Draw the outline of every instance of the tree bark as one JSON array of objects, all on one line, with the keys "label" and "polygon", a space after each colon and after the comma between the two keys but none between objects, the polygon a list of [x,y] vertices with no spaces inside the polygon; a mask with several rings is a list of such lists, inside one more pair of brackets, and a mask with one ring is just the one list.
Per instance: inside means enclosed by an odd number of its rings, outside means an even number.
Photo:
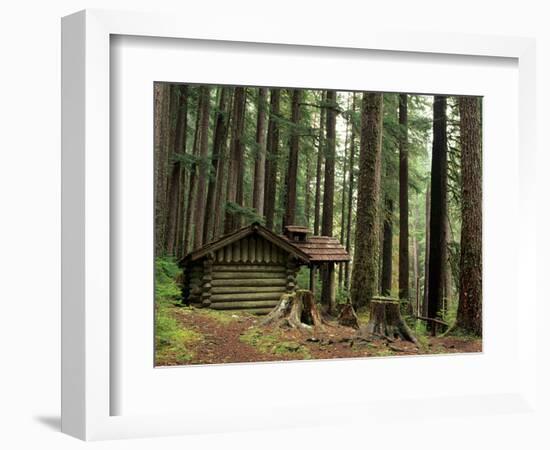
[{"label": "tree bark", "polygon": [[[232,117],[231,132],[230,157],[228,170],[227,191],[227,202],[232,204],[236,207],[242,207],[242,196],[243,176],[242,171],[244,167],[244,125],[246,101],[246,93],[245,88],[241,87],[235,88]],[[241,221],[239,213],[226,207],[226,214],[224,228],[226,234],[231,232],[240,227]]]},{"label": "tree bark", "polygon": [[154,136],[155,170],[155,255],[160,256],[165,253],[166,209],[166,198],[168,151],[170,123],[170,85],[163,83],[155,83],[154,87],[155,101],[155,116],[154,121],[155,125]]},{"label": "tree bark", "polygon": [[[446,265],[446,253],[445,222],[447,218],[447,144],[446,121],[446,96],[436,96],[434,100],[433,146],[432,155],[431,184],[430,242],[429,275],[428,302],[428,318],[437,318],[438,314],[442,307],[444,285]],[[437,330],[434,322],[428,322],[428,327],[434,335]]]},{"label": "tree bark", "polygon": [[322,104],[320,112],[318,148],[316,167],[316,180],[315,195],[314,218],[314,235],[319,235],[320,229],[321,205],[321,193],[322,173],[325,148],[325,140],[324,142],[325,134],[324,130],[325,128],[325,119],[326,109],[324,106],[326,93],[321,93],[321,102]]},{"label": "tree bark", "polygon": [[427,318],[428,315],[428,303],[429,281],[429,270],[430,248],[430,227],[431,205],[431,181],[428,181],[428,185],[426,190],[425,215],[425,252],[424,259],[424,288],[422,308],[422,315]]},{"label": "tree bark", "polygon": [[287,174],[285,212],[283,224],[283,230],[286,225],[292,225],[296,224],[296,207],[297,185],[298,157],[300,138],[299,123],[300,125],[300,108],[301,90],[295,88],[292,92],[291,119],[292,125],[291,124],[290,141]]},{"label": "tree bark", "polygon": [[232,121],[233,87],[229,91],[226,107],[225,126],[223,141],[220,151],[220,156],[217,171],[217,179],[213,213],[214,215],[214,221],[213,238],[217,238],[223,234],[224,228],[226,193],[226,180],[228,176],[228,143],[229,125]]},{"label": "tree bark", "polygon": [[[328,107],[326,113],[326,143],[323,204],[322,225],[321,232],[323,236],[333,236],[334,197],[334,189],[336,146],[336,125],[337,103],[337,96],[336,91],[327,91],[326,99]],[[321,303],[326,306],[328,314],[332,314],[335,308],[332,283],[334,283],[333,274],[334,266],[333,262],[331,266],[326,265],[322,271],[322,286]]]},{"label": "tree bark", "polygon": [[210,88],[205,86],[201,86],[200,91],[200,95],[202,98],[200,116],[200,132],[199,136],[200,140],[199,149],[199,173],[197,185],[196,201],[195,206],[196,210],[195,217],[195,227],[193,247],[195,249],[202,247],[203,243],[205,214],[207,213],[205,208],[206,204],[206,195],[207,179],[209,176],[209,170],[212,164],[208,160],[208,138],[210,107]]},{"label": "tree bark", "polygon": [[279,136],[279,123],[278,123],[280,111],[280,89],[271,89],[270,102],[270,109],[266,145],[267,145],[266,154],[265,186],[264,189],[265,197],[264,206],[266,221],[266,227],[273,230],[274,226],[275,205],[276,199],[278,164]]},{"label": "tree bark", "polygon": [[216,221],[219,217],[219,212],[220,188],[223,184],[225,159],[225,152],[228,130],[228,114],[227,107],[230,96],[230,88],[222,87],[219,92],[219,101],[215,117],[214,133],[212,149],[211,175],[208,181],[208,192],[206,202],[205,211],[204,234],[203,239],[205,243],[211,240],[215,237]]},{"label": "tree bark", "polygon": [[381,292],[383,296],[391,296],[392,280],[392,274],[393,266],[392,268],[393,246],[393,226],[392,222],[393,210],[393,202],[390,198],[386,198],[385,203],[385,207],[383,225],[382,263],[381,286]]},{"label": "tree bark", "polygon": [[399,140],[399,278],[398,282],[399,288],[399,298],[408,301],[409,307],[407,313],[412,313],[410,294],[409,296],[409,218],[408,195],[408,115],[407,94],[399,94],[399,123],[400,127]]},{"label": "tree bark", "polygon": [[259,88],[258,92],[257,115],[256,144],[255,166],[254,175],[253,198],[253,207],[260,216],[264,216],[264,204],[265,196],[264,192],[265,186],[266,139],[265,128],[266,116],[267,88]]},{"label": "tree bark", "polygon": [[368,336],[372,335],[392,341],[396,339],[400,339],[412,342],[416,344],[417,340],[407,325],[402,318],[400,311],[399,301],[388,299],[383,299],[380,298],[371,300],[370,307],[369,321],[366,326],[359,330],[359,336]]},{"label": "tree bark", "polygon": [[358,189],[355,243],[351,290],[351,299],[355,309],[365,306],[375,294],[377,283],[377,272],[379,223],[378,216],[380,192],[381,152],[383,101],[383,95],[375,93],[364,93],[362,104],[361,136],[359,162]]},{"label": "tree bark", "polygon": [[265,317],[261,323],[264,326],[268,326],[274,328],[282,327],[283,328],[292,328],[300,331],[313,332],[326,332],[328,327],[332,327],[322,317],[320,312],[317,308],[314,296],[310,291],[304,290],[300,290],[289,294],[283,294],[277,306]]},{"label": "tree bark", "polygon": [[195,131],[193,141],[193,156],[194,160],[189,170],[189,183],[187,195],[187,205],[185,219],[185,232],[183,242],[183,255],[185,255],[192,250],[191,244],[192,245],[194,225],[195,205],[196,184],[197,172],[197,163],[195,162],[198,158],[200,141],[200,123],[201,117],[200,112],[203,108],[202,104],[203,96],[199,95],[197,100],[197,104],[195,126]]},{"label": "tree bark", "polygon": [[456,327],[478,336],[482,336],[482,160],[481,137],[481,99],[474,97],[459,97],[460,127],[462,190],[462,220],[460,270],[460,288]]},{"label": "tree bark", "polygon": [[[346,217],[346,193],[347,195],[346,185],[348,166],[348,150],[349,130],[350,120],[349,122],[349,115],[346,118],[346,123],[344,145],[344,158],[343,171],[341,204],[340,225],[340,242],[344,247],[345,243]],[[343,286],[344,270],[344,265],[339,263],[338,278],[338,284],[340,290]],[[350,107],[349,98],[348,96],[347,111],[349,113]]]},{"label": "tree bark", "polygon": [[[351,247],[351,226],[352,220],[353,198],[354,187],[355,167],[355,135],[356,137],[354,117],[356,106],[356,96],[354,92],[353,96],[352,107],[351,126],[350,149],[349,174],[347,215],[346,226],[346,242],[345,247],[347,252],[350,253]],[[349,291],[349,285],[350,281],[349,270],[350,265],[348,261],[345,264],[345,287],[346,291]]]},{"label": "tree bark", "polygon": [[178,91],[178,105],[176,113],[176,120],[174,150],[174,161],[172,165],[169,182],[168,203],[167,211],[166,246],[167,254],[174,256],[176,252],[179,237],[177,233],[178,227],[178,217],[182,206],[180,201],[181,187],[182,167],[181,158],[186,152],[187,122],[187,105],[188,85],[175,86]]}]

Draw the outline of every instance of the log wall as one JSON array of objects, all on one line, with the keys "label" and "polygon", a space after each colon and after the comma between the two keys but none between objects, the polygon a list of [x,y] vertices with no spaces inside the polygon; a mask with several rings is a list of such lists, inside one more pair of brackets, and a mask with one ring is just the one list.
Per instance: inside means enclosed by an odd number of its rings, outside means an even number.
[{"label": "log wall", "polygon": [[250,236],[218,250],[205,260],[196,262],[189,271],[190,277],[190,302],[201,306],[219,310],[247,310],[258,314],[267,313],[278,303],[281,295],[295,289],[295,278],[298,267],[290,259],[287,253],[263,238],[256,236]]}]

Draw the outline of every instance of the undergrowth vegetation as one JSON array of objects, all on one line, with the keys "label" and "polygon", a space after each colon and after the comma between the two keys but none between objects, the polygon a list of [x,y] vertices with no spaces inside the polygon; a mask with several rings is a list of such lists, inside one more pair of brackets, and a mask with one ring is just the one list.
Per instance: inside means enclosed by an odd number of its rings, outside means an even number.
[{"label": "undergrowth vegetation", "polygon": [[269,333],[264,330],[254,327],[249,329],[239,337],[242,343],[243,342],[254,347],[261,352],[277,355],[292,354],[298,359],[311,359],[311,356],[307,348],[294,341],[285,341],[281,335],[276,331]]},{"label": "undergrowth vegetation", "polygon": [[176,281],[181,272],[175,261],[168,258],[157,258],[155,266],[155,356],[156,360],[164,360],[169,357],[181,362],[190,361],[193,357],[193,353],[188,349],[189,345],[202,340],[202,335],[194,330],[182,327],[177,321],[172,314],[174,304],[180,297],[181,293]]}]

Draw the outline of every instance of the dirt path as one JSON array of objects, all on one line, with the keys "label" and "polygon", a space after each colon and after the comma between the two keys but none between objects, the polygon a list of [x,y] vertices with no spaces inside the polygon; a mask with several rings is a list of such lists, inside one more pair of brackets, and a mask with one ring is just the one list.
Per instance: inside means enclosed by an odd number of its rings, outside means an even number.
[{"label": "dirt path", "polygon": [[[227,363],[284,360],[296,359],[295,355],[275,355],[261,352],[253,346],[241,341],[239,337],[250,328],[256,325],[259,320],[254,316],[240,315],[227,313],[227,319],[222,320],[210,316],[199,311],[192,313],[183,313],[176,310],[174,316],[182,326],[192,329],[202,334],[204,339],[189,346],[194,355],[194,359],[186,364],[194,364]],[[171,364],[180,364],[173,360]]]},{"label": "dirt path", "polygon": [[[260,318],[250,315],[226,312],[222,313],[176,307],[172,312],[173,316],[183,328],[194,330],[203,336],[200,340],[189,344],[188,348],[194,356],[190,361],[180,361],[176,358],[167,358],[157,362],[161,365],[204,364],[291,360],[302,359],[324,359],[362,357],[477,352],[481,352],[481,341],[450,337],[425,338],[424,342],[418,347],[411,343],[398,341],[391,343],[375,339],[369,341],[359,342],[351,340],[356,330],[345,327],[332,328],[324,335],[304,335],[294,330],[270,330],[258,327]],[[243,343],[243,335],[252,335],[254,339]]]}]

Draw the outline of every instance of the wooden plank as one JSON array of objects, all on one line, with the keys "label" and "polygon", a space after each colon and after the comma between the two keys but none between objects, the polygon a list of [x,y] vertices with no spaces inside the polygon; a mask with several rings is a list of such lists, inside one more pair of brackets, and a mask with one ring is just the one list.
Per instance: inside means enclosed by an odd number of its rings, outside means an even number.
[{"label": "wooden plank", "polygon": [[249,257],[248,261],[253,262],[257,261],[256,260],[256,241],[252,235],[249,239]]},{"label": "wooden plank", "polygon": [[233,259],[235,262],[239,262],[241,261],[241,257],[240,253],[241,245],[240,245],[242,241],[238,241],[232,244],[232,249]]},{"label": "wooden plank", "polygon": [[286,292],[286,286],[252,286],[242,285],[240,286],[216,286],[212,287],[212,294],[226,294],[233,293],[231,294],[250,293],[267,293],[269,292],[282,293]]},{"label": "wooden plank", "polygon": [[213,271],[228,272],[235,272],[244,271],[251,272],[249,271],[272,272],[284,272],[286,269],[286,267],[282,265],[274,265],[242,264],[217,264],[213,266]]},{"label": "wooden plank", "polygon": [[232,247],[231,245],[227,245],[224,250],[225,250],[225,261],[228,262],[228,263],[233,261],[232,258]]},{"label": "wooden plank", "polygon": [[249,239],[247,238],[245,238],[241,240],[241,260],[246,263],[248,260],[248,255]]},{"label": "wooden plank", "polygon": [[213,287],[223,286],[227,287],[238,286],[260,287],[261,286],[286,286],[286,277],[282,277],[278,278],[270,278],[248,279],[244,279],[240,278],[236,279],[215,279],[211,282]]},{"label": "wooden plank", "polygon": [[267,293],[241,293],[237,295],[235,294],[218,294],[212,295],[211,299],[212,303],[227,302],[251,301],[256,300],[279,300],[281,296],[281,293],[275,292],[269,292]]},{"label": "wooden plank", "polygon": [[278,300],[274,300],[270,301],[250,301],[218,303],[212,303],[210,308],[217,310],[244,309],[248,309],[267,308],[271,309],[278,304]]},{"label": "wooden plank", "polygon": [[266,278],[276,278],[283,277],[286,275],[284,271],[270,272],[269,271],[263,272],[249,272],[245,271],[237,272],[229,272],[214,271],[213,274],[213,279],[244,279],[251,278],[249,279]]}]

